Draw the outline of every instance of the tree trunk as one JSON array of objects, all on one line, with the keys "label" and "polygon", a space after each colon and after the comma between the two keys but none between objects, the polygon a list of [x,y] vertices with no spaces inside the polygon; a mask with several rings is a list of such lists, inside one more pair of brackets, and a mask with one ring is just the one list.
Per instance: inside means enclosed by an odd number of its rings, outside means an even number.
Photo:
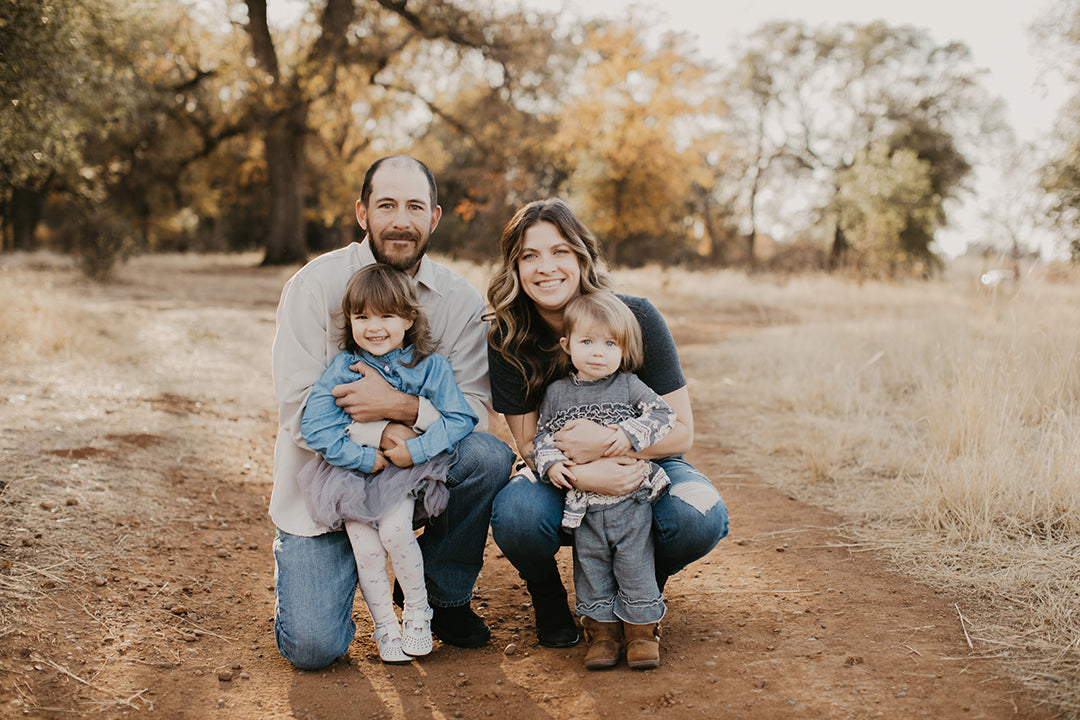
[{"label": "tree trunk", "polygon": [[748,268],[752,272],[756,270],[757,262],[755,249],[757,233],[756,216],[756,203],[758,198],[759,188],[762,173],[759,159],[758,164],[755,169],[754,178],[752,182],[749,204],[750,230],[745,237],[745,242],[746,260]]},{"label": "tree trunk", "polygon": [[297,264],[306,261],[307,254],[305,241],[303,208],[304,182],[304,157],[303,150],[307,111],[306,105],[297,108],[283,116],[276,119],[265,133],[265,154],[269,184],[270,217],[263,266]]},{"label": "tree trunk", "polygon": [[835,229],[834,238],[830,253],[829,261],[829,269],[834,270],[840,267],[844,262],[846,258],[847,252],[850,246],[846,238],[846,235],[838,220]]},{"label": "tree trunk", "polygon": [[705,226],[705,231],[709,239],[709,260],[712,265],[727,265],[727,254],[725,244],[726,237],[723,237],[714,215],[716,211],[711,193],[705,188],[697,187],[698,193],[701,199],[702,214]]},{"label": "tree trunk", "polygon": [[14,188],[11,195],[9,220],[12,230],[12,249],[18,251],[31,251],[37,249],[37,242],[35,236],[35,230],[42,216],[45,194],[44,190],[23,188]]},{"label": "tree trunk", "polygon": [[764,112],[758,115],[758,124],[753,177],[750,190],[749,207],[750,228],[745,239],[746,259],[747,265],[752,273],[756,268],[757,262],[755,247],[757,234],[756,213],[756,205],[764,172],[763,163],[767,163],[763,156],[764,152],[765,125]]},{"label": "tree trunk", "polygon": [[265,151],[271,204],[268,233],[263,265],[279,265],[305,262],[307,256],[304,216],[305,163],[304,148],[311,98],[302,90],[307,72],[318,73],[321,68],[328,71],[324,78],[332,88],[334,81],[333,66],[338,63],[349,45],[348,30],[356,14],[353,0],[326,0],[319,18],[320,34],[304,63],[309,69],[293,78],[291,87],[285,87],[267,21],[267,0],[245,0],[249,17],[246,29],[252,41],[252,50],[258,65],[271,81],[267,106],[269,110],[264,128]]},{"label": "tree trunk", "polygon": [[748,268],[753,273],[757,268],[757,261],[755,249],[757,232],[754,228],[745,235],[745,250],[747,258]]},{"label": "tree trunk", "polygon": [[246,0],[248,11],[247,31],[252,41],[252,51],[259,69],[265,74],[269,85],[266,96],[263,131],[269,188],[270,213],[265,255],[262,262],[264,266],[300,263],[306,260],[303,215],[304,162],[303,148],[309,102],[297,98],[284,87],[277,56],[268,27],[266,0]]}]

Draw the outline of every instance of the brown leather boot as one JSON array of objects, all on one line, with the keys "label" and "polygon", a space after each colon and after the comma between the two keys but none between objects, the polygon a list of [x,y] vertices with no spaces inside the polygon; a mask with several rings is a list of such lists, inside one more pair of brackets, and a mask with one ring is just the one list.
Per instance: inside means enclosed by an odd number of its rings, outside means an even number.
[{"label": "brown leather boot", "polygon": [[626,642],[626,656],[628,666],[634,669],[650,669],[658,667],[660,662],[659,641],[660,636],[658,623],[639,625],[623,622],[623,631]]},{"label": "brown leather boot", "polygon": [[588,651],[584,663],[587,669],[593,670],[613,667],[619,662],[623,649],[623,626],[621,622],[601,622],[588,617],[582,617],[582,626],[588,647]]}]

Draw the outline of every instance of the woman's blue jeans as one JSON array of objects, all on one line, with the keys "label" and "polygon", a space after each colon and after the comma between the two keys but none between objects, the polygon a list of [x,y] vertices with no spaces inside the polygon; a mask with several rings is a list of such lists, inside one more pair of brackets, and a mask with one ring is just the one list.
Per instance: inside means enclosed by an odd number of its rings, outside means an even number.
[{"label": "woman's blue jeans", "polygon": [[[343,530],[312,537],[292,535],[279,530],[274,545],[276,587],[275,636],[280,653],[300,669],[319,669],[345,654],[357,630],[351,614],[358,580],[355,560],[347,534]],[[514,457],[509,447],[492,434],[473,432],[457,445],[458,460],[451,468],[445,485],[450,489],[447,510],[427,523],[419,541],[422,549],[430,604],[435,607],[467,606],[482,565],[493,500],[508,481]]]},{"label": "woman's blue jeans", "polygon": [[[653,525],[657,581],[661,589],[668,578],[692,562],[708,554],[728,532],[728,511],[723,499],[707,478],[679,455],[657,461],[672,480],[670,490],[653,505]],[[551,484],[535,480],[531,474],[518,474],[495,497],[491,518],[492,533],[496,544],[526,582],[545,583],[558,574],[555,556],[562,545],[570,544],[570,536],[560,531],[565,493]]]}]

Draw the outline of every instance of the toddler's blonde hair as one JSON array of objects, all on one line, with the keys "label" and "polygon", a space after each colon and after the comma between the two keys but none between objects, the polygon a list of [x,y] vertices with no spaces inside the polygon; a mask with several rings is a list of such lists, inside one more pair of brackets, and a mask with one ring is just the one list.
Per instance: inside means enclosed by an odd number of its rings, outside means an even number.
[{"label": "toddler's blonde hair", "polygon": [[[607,329],[618,343],[622,351],[622,359],[620,370],[624,372],[633,372],[640,368],[644,360],[643,340],[640,325],[633,313],[614,292],[600,291],[578,296],[567,304],[563,313],[563,336],[569,339],[575,329],[588,324],[593,324]],[[568,355],[564,352],[562,359],[567,370],[570,363]]]}]

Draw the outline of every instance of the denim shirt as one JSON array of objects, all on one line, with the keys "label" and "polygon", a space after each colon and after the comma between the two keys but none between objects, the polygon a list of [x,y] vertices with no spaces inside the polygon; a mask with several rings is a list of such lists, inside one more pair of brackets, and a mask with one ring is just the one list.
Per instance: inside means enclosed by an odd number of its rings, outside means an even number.
[{"label": "denim shirt", "polygon": [[412,358],[411,346],[377,356],[362,350],[358,355],[345,350],[336,356],[330,366],[313,387],[304,410],[301,429],[305,441],[311,450],[320,453],[327,462],[336,466],[362,472],[370,472],[376,460],[376,448],[358,445],[349,438],[346,429],[352,420],[344,410],[337,406],[332,391],[335,386],[360,379],[362,375],[348,368],[360,360],[373,368],[395,389],[406,394],[428,398],[439,412],[440,418],[417,437],[409,439],[406,444],[414,464],[420,464],[442,452],[449,451],[475,427],[478,419],[455,382],[452,367],[442,355],[432,354],[412,368],[402,365]]}]

